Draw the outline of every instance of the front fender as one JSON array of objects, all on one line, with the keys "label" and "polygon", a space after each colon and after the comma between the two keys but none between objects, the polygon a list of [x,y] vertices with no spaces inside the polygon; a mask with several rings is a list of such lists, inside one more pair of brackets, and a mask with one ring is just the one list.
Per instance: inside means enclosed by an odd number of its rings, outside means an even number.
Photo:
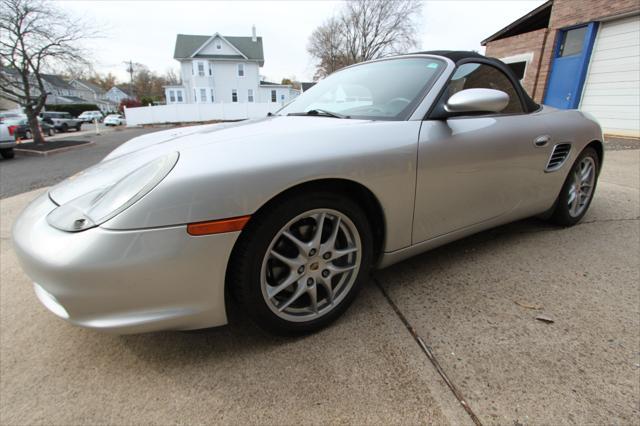
[{"label": "front fender", "polygon": [[[306,133],[302,140],[299,133],[279,133],[277,139],[268,133],[229,143],[213,143],[194,146],[180,151],[180,161],[165,180],[139,201],[121,214],[102,225],[105,228],[117,230],[157,227],[220,219],[252,214],[268,201],[288,188],[310,181],[321,179],[347,179],[361,184],[370,190],[380,201],[386,220],[385,251],[396,250],[410,245],[416,170],[417,139],[420,125],[420,121],[366,121],[356,125],[327,127],[320,131]],[[326,118],[315,118],[311,120],[330,120]]]}]

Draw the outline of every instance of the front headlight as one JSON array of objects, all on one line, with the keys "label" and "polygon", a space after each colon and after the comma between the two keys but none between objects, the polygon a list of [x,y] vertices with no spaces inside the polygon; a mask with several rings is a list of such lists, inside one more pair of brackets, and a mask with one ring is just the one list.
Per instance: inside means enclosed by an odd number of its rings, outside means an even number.
[{"label": "front headlight", "polygon": [[176,151],[145,164],[121,178],[111,185],[97,189],[76,198],[58,207],[47,216],[47,221],[51,226],[65,231],[76,232],[85,230],[99,225],[114,217],[133,204],[150,191],[163,180],[175,165],[180,155]]}]

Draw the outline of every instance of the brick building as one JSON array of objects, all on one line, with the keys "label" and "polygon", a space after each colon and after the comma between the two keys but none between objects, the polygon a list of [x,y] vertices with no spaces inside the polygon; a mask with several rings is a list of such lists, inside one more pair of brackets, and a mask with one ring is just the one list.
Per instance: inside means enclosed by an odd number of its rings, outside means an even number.
[{"label": "brick building", "polygon": [[640,137],[640,0],[550,0],[497,32],[481,42],[486,49],[485,55],[499,58],[510,65],[521,79],[523,86],[536,101],[560,108],[578,108],[590,112],[600,121],[605,133],[625,136]]}]

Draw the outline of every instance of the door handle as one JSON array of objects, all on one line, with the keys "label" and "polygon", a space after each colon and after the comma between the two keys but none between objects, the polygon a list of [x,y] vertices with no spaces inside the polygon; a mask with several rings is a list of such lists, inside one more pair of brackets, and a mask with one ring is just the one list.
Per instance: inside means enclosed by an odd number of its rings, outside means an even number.
[{"label": "door handle", "polygon": [[543,135],[534,139],[534,145],[538,147],[542,147],[547,145],[551,139],[552,138],[548,135]]}]

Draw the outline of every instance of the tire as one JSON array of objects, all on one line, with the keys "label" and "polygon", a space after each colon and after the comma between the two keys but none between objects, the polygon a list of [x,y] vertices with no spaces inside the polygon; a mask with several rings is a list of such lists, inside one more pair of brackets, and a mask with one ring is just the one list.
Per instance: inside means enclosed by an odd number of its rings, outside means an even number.
[{"label": "tire", "polygon": [[68,130],[68,125],[65,123],[64,122],[61,126],[61,132],[66,133]]},{"label": "tire", "polygon": [[[240,236],[232,255],[229,271],[229,288],[247,315],[261,327],[276,334],[287,335],[313,332],[326,326],[338,318],[354,300],[360,288],[369,276],[373,255],[373,241],[372,232],[366,216],[362,209],[347,197],[329,192],[316,192],[307,194],[299,193],[278,201],[267,210],[252,217]],[[313,255],[311,236],[316,235],[320,218],[324,218],[321,244]],[[311,251],[302,256],[303,251],[292,240],[281,234],[285,229],[305,244],[310,244]],[[304,258],[304,265],[288,266],[280,260],[283,256],[292,262]],[[330,243],[336,223],[339,223],[335,245]],[[355,246],[357,250],[348,254],[338,255],[337,251],[342,249],[353,250]],[[311,293],[316,294],[317,303],[313,305]],[[325,259],[327,248],[333,258]],[[289,286],[283,287],[288,279],[294,279]],[[340,268],[350,271],[339,273]],[[278,256],[272,255],[277,250]],[[285,309],[278,313],[279,308]]]},{"label": "tire", "polygon": [[0,149],[0,156],[5,159],[10,159],[14,158],[15,154],[13,148],[8,148],[4,149]]},{"label": "tire", "polygon": [[77,124],[79,125],[75,126],[75,130],[78,131],[82,130],[81,129],[82,124]]},{"label": "tire", "polygon": [[[575,161],[570,170],[555,204],[554,210],[549,220],[556,225],[567,227],[577,224],[585,215],[593,199],[596,188],[600,167],[600,161],[597,152],[592,147],[588,147],[583,150]],[[574,196],[576,185],[576,177],[581,170],[585,173],[586,169],[582,168],[586,165],[590,165],[592,176],[590,185],[588,187],[586,182],[580,184],[581,191],[577,194],[578,199],[576,202]]]},{"label": "tire", "polygon": [[50,136],[50,137],[55,135],[54,129],[53,128],[49,128],[47,132],[47,135]]}]

